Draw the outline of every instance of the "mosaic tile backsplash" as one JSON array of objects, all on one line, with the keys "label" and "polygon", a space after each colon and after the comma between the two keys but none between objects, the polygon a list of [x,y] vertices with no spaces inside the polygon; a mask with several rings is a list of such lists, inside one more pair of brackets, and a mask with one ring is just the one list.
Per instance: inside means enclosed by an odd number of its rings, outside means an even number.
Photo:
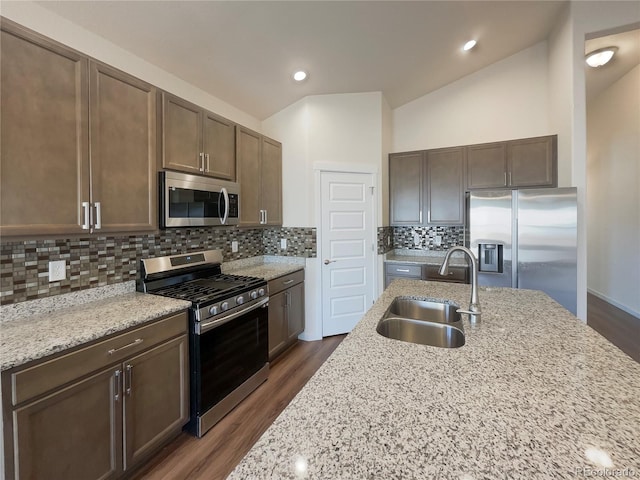
[{"label": "mosaic tile backsplash", "polygon": [[[101,286],[135,280],[138,274],[139,259],[209,249],[222,249],[225,262],[261,255],[281,255],[305,257],[317,257],[316,228],[287,228],[247,229],[219,228],[191,228],[169,229],[146,235],[92,237],[69,239],[52,239],[17,241],[1,241],[0,246],[0,304],[5,305]],[[52,260],[65,260],[67,265],[66,281],[48,282],[48,263]],[[287,251],[280,250],[280,238],[287,238]],[[232,241],[238,241],[238,252],[231,252]]]},{"label": "mosaic tile backsplash", "polygon": [[[458,226],[438,226],[434,227],[393,227],[393,249],[419,249],[437,251],[447,251],[451,246],[464,245],[464,227]],[[436,236],[440,236],[441,240],[440,245],[436,245]]]}]

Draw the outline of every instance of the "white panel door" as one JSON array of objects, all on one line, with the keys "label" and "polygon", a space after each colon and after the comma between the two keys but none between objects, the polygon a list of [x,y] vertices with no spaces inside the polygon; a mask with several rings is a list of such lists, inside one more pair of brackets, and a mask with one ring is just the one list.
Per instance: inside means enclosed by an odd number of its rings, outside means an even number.
[{"label": "white panel door", "polygon": [[375,229],[373,223],[373,174],[321,172],[321,207],[322,213],[320,238],[322,269],[322,286],[323,336],[328,336],[350,332],[372,304],[374,296],[374,259]]}]

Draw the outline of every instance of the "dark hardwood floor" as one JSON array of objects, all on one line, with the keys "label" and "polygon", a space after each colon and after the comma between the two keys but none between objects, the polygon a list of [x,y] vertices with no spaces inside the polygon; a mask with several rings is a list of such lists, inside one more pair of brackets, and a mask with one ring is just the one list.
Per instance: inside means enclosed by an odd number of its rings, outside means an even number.
[{"label": "dark hardwood floor", "polygon": [[632,315],[612,305],[598,297],[588,292],[587,297],[587,324],[635,360],[640,363],[640,320]]},{"label": "dark hardwood floor", "polygon": [[277,359],[270,367],[269,379],[258,388],[200,439],[183,432],[157,454],[140,470],[135,473],[133,479],[170,480],[213,480],[226,478],[254,444],[316,371],[346,336],[340,335],[313,342],[300,341]]}]

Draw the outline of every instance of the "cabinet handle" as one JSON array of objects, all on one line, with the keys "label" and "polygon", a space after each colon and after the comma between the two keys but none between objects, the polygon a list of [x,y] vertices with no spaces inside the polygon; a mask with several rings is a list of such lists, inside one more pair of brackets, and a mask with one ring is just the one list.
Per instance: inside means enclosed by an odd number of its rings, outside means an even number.
[{"label": "cabinet handle", "polygon": [[264,224],[267,224],[268,222],[268,210],[265,209],[264,212]]},{"label": "cabinet handle", "polygon": [[204,153],[200,151],[199,155],[198,170],[202,172],[204,171]]},{"label": "cabinet handle", "polygon": [[396,271],[398,272],[409,273],[410,271],[409,269],[405,269],[397,268]]},{"label": "cabinet handle", "polygon": [[287,285],[293,283],[294,280],[292,279],[289,280],[281,282],[284,284],[282,285]]},{"label": "cabinet handle", "polygon": [[509,172],[509,184],[511,187],[512,183],[512,172]]},{"label": "cabinet handle", "polygon": [[208,153],[206,155],[205,153],[206,163],[206,172],[209,172],[210,170],[210,157]]},{"label": "cabinet handle", "polygon": [[505,186],[509,185],[507,183],[507,174],[508,173],[504,172],[504,184]]},{"label": "cabinet handle", "polygon": [[88,202],[82,202],[83,218],[83,223],[81,228],[84,230],[88,230],[90,227],[90,203]]},{"label": "cabinet handle", "polygon": [[266,222],[266,210],[260,210],[260,224],[265,224]]},{"label": "cabinet handle", "polygon": [[285,305],[286,307],[290,307],[291,305],[291,296],[290,292],[285,292],[286,303]]},{"label": "cabinet handle", "polygon": [[138,345],[142,343],[144,339],[140,338],[137,338],[132,342],[124,346],[113,349],[108,350],[107,354],[111,355],[119,351]]},{"label": "cabinet handle", "polygon": [[95,205],[96,215],[96,219],[94,227],[96,229],[101,229],[101,202],[95,202],[94,207]]},{"label": "cabinet handle", "polygon": [[114,376],[114,392],[115,390],[114,400],[117,401],[120,399],[120,394],[121,392],[120,387],[121,383],[120,378],[121,371],[119,369],[115,371]]},{"label": "cabinet handle", "polygon": [[423,213],[421,209],[419,212],[419,223],[422,223],[423,219]]},{"label": "cabinet handle", "polygon": [[127,396],[131,396],[132,384],[132,371],[133,367],[131,364],[127,364],[125,368],[126,372],[125,381],[125,393]]}]

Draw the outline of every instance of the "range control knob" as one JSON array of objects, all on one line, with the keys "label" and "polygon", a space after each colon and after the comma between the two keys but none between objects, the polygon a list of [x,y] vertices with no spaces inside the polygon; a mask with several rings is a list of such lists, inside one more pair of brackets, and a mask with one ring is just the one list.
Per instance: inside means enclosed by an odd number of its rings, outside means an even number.
[{"label": "range control knob", "polygon": [[251,299],[255,299],[258,298],[258,292],[256,291],[252,291],[250,294]]},{"label": "range control knob", "polygon": [[212,315],[216,315],[219,313],[219,309],[218,305],[214,305],[210,307],[209,312]]},{"label": "range control knob", "polygon": [[238,296],[236,299],[236,304],[241,305],[244,303],[244,297],[242,296]]},{"label": "range control knob", "polygon": [[227,303],[226,301],[222,303],[220,307],[223,312],[227,310],[229,307],[228,301]]},{"label": "range control knob", "polygon": [[258,291],[258,295],[260,296],[264,296],[265,294],[265,290],[264,288],[260,288]]}]

